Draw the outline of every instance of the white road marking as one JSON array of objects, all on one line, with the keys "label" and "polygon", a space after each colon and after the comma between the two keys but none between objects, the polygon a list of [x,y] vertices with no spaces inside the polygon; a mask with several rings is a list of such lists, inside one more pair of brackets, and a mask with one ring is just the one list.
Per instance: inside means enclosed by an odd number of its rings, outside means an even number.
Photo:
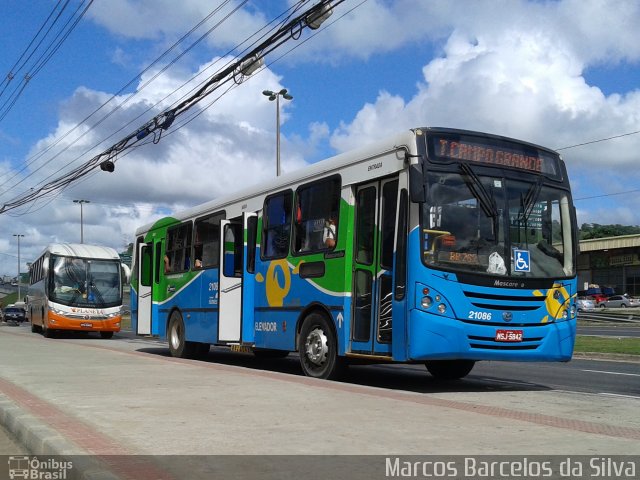
[{"label": "white road marking", "polygon": [[587,372],[598,373],[602,373],[616,375],[635,376],[640,377],[640,374],[625,373],[621,372],[615,372],[605,371],[593,370],[583,369],[580,371]]}]

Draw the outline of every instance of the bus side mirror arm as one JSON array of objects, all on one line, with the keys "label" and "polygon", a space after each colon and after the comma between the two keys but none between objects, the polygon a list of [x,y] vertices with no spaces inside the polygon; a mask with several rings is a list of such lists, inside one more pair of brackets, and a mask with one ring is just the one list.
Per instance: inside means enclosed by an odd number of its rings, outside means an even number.
[{"label": "bus side mirror arm", "polygon": [[410,198],[413,203],[424,203],[426,200],[426,186],[424,180],[424,175],[423,171],[424,161],[421,155],[411,155],[407,153],[405,155],[405,160],[409,165],[409,182]]}]

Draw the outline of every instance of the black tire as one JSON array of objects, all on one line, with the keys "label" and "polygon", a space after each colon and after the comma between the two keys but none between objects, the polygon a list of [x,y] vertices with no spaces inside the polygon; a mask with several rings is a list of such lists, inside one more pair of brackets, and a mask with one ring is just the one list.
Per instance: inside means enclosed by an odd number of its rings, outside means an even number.
[{"label": "black tire", "polygon": [[37,326],[32,323],[31,324],[31,332],[35,333],[39,331],[39,330],[38,326]]},{"label": "black tire", "polygon": [[624,304],[621,304],[621,308],[626,308],[627,307],[626,304],[622,303]]},{"label": "black tire", "polygon": [[183,320],[181,315],[178,311],[174,311],[171,315],[167,334],[167,338],[171,355],[178,358],[194,358],[196,354],[197,346],[196,342],[187,342],[185,339],[185,329]]},{"label": "black tire", "polygon": [[434,361],[429,361],[425,362],[426,368],[432,376],[439,380],[455,380],[460,379],[469,374],[475,365],[475,361],[471,360],[438,360]]},{"label": "black tire", "polygon": [[338,377],[344,372],[345,360],[337,357],[337,343],[333,328],[329,323],[324,315],[316,313],[312,313],[304,319],[298,340],[298,348],[302,369],[305,375],[316,378],[327,379],[333,379]]},{"label": "black tire", "polygon": [[252,353],[258,358],[267,359],[286,358],[290,352],[286,350],[266,349],[254,348]]},{"label": "black tire", "polygon": [[53,338],[55,331],[47,327],[46,322],[43,318],[42,331],[42,333],[45,338]]},{"label": "black tire", "polygon": [[110,339],[113,337],[114,333],[115,332],[109,331],[101,331],[100,333],[100,337],[104,339]]},{"label": "black tire", "polygon": [[599,306],[599,308],[604,309],[605,307],[605,306],[602,302]]}]

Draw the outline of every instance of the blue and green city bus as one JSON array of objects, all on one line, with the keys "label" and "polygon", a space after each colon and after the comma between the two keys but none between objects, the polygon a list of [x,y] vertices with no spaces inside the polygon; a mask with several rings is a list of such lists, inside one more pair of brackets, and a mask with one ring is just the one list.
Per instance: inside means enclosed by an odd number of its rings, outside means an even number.
[{"label": "blue and green city bus", "polygon": [[304,374],[321,378],[335,378],[350,361],[423,363],[434,377],[448,379],[465,377],[479,360],[526,361],[570,361],[576,333],[576,293],[577,225],[566,168],[559,154],[546,148],[496,135],[446,128],[417,128],[362,149],[346,153],[165,218],[137,230],[132,285],[132,327],[139,334],[165,338],[174,357],[196,357],[207,353],[211,344],[252,350],[258,356],[275,357],[298,351]]}]

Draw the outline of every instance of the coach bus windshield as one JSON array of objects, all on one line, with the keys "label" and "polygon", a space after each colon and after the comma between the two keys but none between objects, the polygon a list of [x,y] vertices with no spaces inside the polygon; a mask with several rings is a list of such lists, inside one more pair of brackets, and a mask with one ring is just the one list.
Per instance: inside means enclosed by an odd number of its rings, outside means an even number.
[{"label": "coach bus windshield", "polygon": [[567,191],[546,185],[539,176],[531,176],[531,182],[500,176],[478,176],[469,165],[462,163],[452,172],[430,172],[427,179],[427,201],[422,207],[422,248],[424,262],[430,267],[456,271],[515,277],[542,278],[559,278],[574,276],[574,266],[569,195]]},{"label": "coach bus windshield", "polygon": [[52,255],[51,262],[51,268],[50,297],[51,301],[66,305],[90,308],[104,308],[121,305],[122,297],[120,281],[120,262],[111,260],[100,260]]}]

